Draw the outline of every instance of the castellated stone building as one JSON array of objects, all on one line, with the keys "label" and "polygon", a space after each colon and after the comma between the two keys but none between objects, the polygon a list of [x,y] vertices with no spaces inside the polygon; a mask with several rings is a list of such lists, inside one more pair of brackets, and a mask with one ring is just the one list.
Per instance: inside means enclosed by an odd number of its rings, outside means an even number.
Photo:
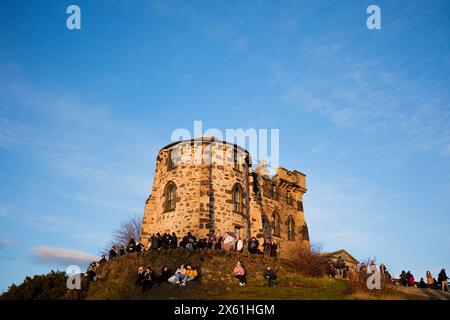
[{"label": "castellated stone building", "polygon": [[169,144],[160,150],[157,156],[153,187],[151,193],[146,201],[140,241],[146,244],[152,233],[175,232],[179,238],[183,236],[189,231],[197,237],[219,232],[223,235],[226,231],[245,240],[255,235],[262,244],[264,238],[275,240],[279,247],[280,256],[288,257],[290,252],[296,248],[303,247],[309,248],[309,236],[303,209],[303,196],[306,191],[305,175],[295,170],[291,171],[280,167],[272,177],[264,163],[254,169],[249,152],[238,145],[217,140],[213,137],[201,137]]}]

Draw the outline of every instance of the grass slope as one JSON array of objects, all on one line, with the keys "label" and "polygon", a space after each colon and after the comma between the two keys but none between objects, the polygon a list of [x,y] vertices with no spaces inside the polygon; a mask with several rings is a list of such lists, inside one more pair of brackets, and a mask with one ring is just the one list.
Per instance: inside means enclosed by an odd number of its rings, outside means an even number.
[{"label": "grass slope", "polygon": [[[350,281],[325,278],[312,278],[304,276],[280,259],[263,257],[258,255],[250,255],[245,253],[238,257],[231,253],[212,250],[200,252],[185,251],[181,249],[172,251],[146,252],[139,255],[131,254],[109,261],[100,267],[98,273],[98,280],[92,283],[86,292],[85,299],[237,299],[241,300],[264,299],[333,299],[337,300],[350,299],[408,299],[417,297],[406,294],[393,289],[386,288],[380,291],[372,291],[355,288]],[[201,275],[199,281],[189,282],[186,287],[182,287],[166,283],[142,293],[141,288],[134,285],[137,270],[139,266],[151,266],[153,270],[159,273],[163,266],[167,265],[173,272],[182,263],[190,263],[198,266]],[[247,273],[248,286],[240,287],[233,275],[233,269],[238,259],[244,263]],[[275,288],[268,288],[264,286],[265,282],[262,273],[267,264],[276,270],[279,280],[279,285]]]}]

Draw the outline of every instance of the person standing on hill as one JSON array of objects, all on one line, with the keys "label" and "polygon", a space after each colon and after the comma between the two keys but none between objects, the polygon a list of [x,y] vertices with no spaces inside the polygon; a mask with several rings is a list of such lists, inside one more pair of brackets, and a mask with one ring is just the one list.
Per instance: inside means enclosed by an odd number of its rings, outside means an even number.
[{"label": "person standing on hill", "polygon": [[234,269],[234,273],[235,277],[239,280],[239,285],[241,286],[245,286],[246,284],[246,272],[243,265],[242,265],[240,261],[238,261],[237,264]]},{"label": "person standing on hill", "polygon": [[256,254],[258,252],[259,242],[256,238],[257,237],[252,237],[249,243],[248,248],[248,249],[251,254]]},{"label": "person standing on hill", "polygon": [[340,278],[344,278],[345,261],[343,260],[341,256],[339,256],[336,262],[336,266],[338,270],[338,274]]},{"label": "person standing on hill", "polygon": [[223,238],[220,232],[219,232],[215,235],[214,248],[217,250],[222,250],[223,246],[222,247],[223,243]]},{"label": "person standing on hill", "polygon": [[273,271],[269,265],[264,272],[263,275],[264,277],[267,281],[268,287],[271,287],[271,285],[277,286],[277,278],[276,274],[274,270]]},{"label": "person standing on hill", "polygon": [[413,274],[410,274],[409,279],[409,287],[416,287],[414,275],[413,277]]},{"label": "person standing on hill", "polygon": [[236,251],[237,253],[241,253],[243,250],[244,244],[243,240],[239,237],[237,241],[236,247]]},{"label": "person standing on hill", "polygon": [[426,273],[427,284],[428,288],[432,288],[434,285],[434,279],[430,271],[428,270]]},{"label": "person standing on hill", "polygon": [[277,257],[277,251],[278,247],[275,241],[272,241],[271,246],[270,256],[273,257]]},{"label": "person standing on hill", "polygon": [[270,240],[268,239],[267,238],[264,242],[264,247],[263,251],[265,256],[270,256],[271,249],[272,245]]},{"label": "person standing on hill", "polygon": [[449,291],[448,283],[448,279],[449,279],[446,274],[446,270],[444,269],[442,269],[438,275],[438,283],[441,285],[442,291]]},{"label": "person standing on hill", "polygon": [[173,231],[170,239],[170,248],[172,249],[176,249],[178,245],[178,240],[176,235]]},{"label": "person standing on hill", "polygon": [[223,241],[223,245],[224,251],[230,251],[234,242],[234,240],[232,236],[227,232],[226,234],[225,232],[225,237]]}]

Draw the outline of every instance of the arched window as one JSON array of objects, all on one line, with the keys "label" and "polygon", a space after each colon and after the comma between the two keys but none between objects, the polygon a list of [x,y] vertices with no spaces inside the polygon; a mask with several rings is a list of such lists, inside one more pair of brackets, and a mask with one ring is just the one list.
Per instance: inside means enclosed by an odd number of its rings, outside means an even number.
[{"label": "arched window", "polygon": [[233,189],[232,192],[233,197],[234,211],[240,213],[242,212],[242,190],[239,184],[236,184]]},{"label": "arched window", "polygon": [[280,236],[280,216],[278,212],[276,210],[272,215],[272,219],[273,235],[276,236]]},{"label": "arched window", "polygon": [[288,240],[293,241],[294,241],[295,231],[295,225],[294,220],[291,215],[288,219],[287,222]]},{"label": "arched window", "polygon": [[173,182],[169,182],[166,186],[165,191],[165,211],[171,211],[175,210],[176,194],[176,187],[174,183]]}]

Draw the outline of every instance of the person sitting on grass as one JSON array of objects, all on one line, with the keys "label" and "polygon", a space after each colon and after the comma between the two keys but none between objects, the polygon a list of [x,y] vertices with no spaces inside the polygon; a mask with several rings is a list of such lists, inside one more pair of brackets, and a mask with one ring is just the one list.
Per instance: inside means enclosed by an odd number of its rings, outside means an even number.
[{"label": "person sitting on grass", "polygon": [[109,253],[108,260],[112,260],[113,259],[117,256],[116,248],[117,247],[113,246],[112,247],[109,251]]},{"label": "person sitting on grass", "polygon": [[246,273],[244,267],[241,263],[242,262],[238,261],[236,266],[234,269],[234,273],[235,277],[239,280],[239,285],[241,286],[245,286],[246,284]]},{"label": "person sitting on grass", "polygon": [[142,291],[144,292],[147,288],[151,288],[153,284],[153,272],[150,266],[148,266],[145,271],[143,275],[142,284]]},{"label": "person sitting on grass", "polygon": [[194,280],[197,276],[198,275],[197,270],[193,269],[192,266],[193,265],[188,264],[186,267],[186,272],[181,284],[179,285],[184,286],[186,285],[186,282]]},{"label": "person sitting on grass", "polygon": [[173,283],[178,284],[182,283],[181,282],[185,277],[186,271],[186,269],[183,263],[177,270],[175,274],[175,277],[172,277],[168,280],[171,281]]},{"label": "person sitting on grass", "polygon": [[274,270],[273,271],[269,265],[263,273],[264,278],[267,280],[268,287],[271,287],[271,285],[277,286],[277,278],[276,274]]},{"label": "person sitting on grass", "polygon": [[135,285],[141,285],[143,284],[144,276],[144,269],[142,266],[138,268],[137,277],[135,283]]},{"label": "person sitting on grass", "polygon": [[159,277],[157,282],[158,286],[162,283],[169,280],[172,274],[167,266],[164,266],[161,271],[161,273]]},{"label": "person sitting on grass", "polygon": [[135,238],[131,238],[129,242],[128,243],[127,250],[126,248],[127,253],[133,253],[135,251],[135,247],[136,243],[134,239]]}]

